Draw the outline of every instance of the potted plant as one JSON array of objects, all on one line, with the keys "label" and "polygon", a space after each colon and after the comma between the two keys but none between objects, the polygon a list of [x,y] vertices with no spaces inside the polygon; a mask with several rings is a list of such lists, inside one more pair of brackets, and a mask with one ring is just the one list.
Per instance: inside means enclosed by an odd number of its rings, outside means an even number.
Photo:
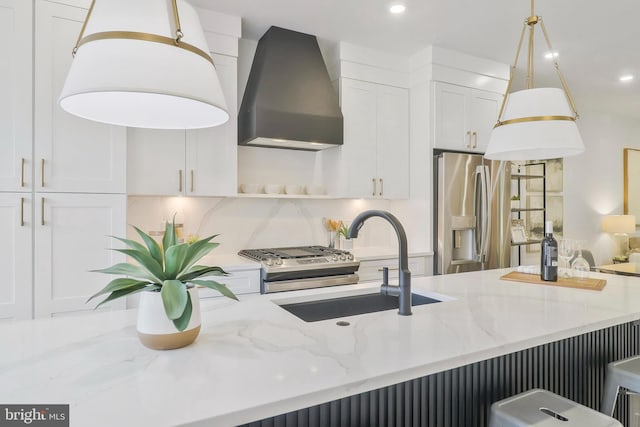
[{"label": "potted plant", "polygon": [[150,236],[134,226],[134,228],[145,244],[113,236],[129,248],[113,250],[127,255],[138,263],[119,263],[107,268],[93,271],[109,274],[129,276],[114,279],[101,290],[89,298],[87,302],[99,296],[109,294],[96,307],[116,299],[141,292],[140,304],[138,309],[137,332],[142,343],[149,348],[160,349],[171,349],[183,347],[192,343],[200,332],[200,307],[197,286],[207,287],[216,290],[226,297],[238,300],[236,296],[224,285],[213,280],[203,280],[203,276],[219,276],[228,274],[221,268],[196,265],[199,260],[220,244],[211,242],[217,235],[187,243],[178,243],[176,232],[175,221],[166,224],[161,246]]},{"label": "potted plant", "polygon": [[350,250],[353,249],[353,240],[348,237],[349,235],[349,228],[345,224],[341,222],[340,227],[338,231],[339,235],[344,239],[343,242],[342,249],[346,250]]}]

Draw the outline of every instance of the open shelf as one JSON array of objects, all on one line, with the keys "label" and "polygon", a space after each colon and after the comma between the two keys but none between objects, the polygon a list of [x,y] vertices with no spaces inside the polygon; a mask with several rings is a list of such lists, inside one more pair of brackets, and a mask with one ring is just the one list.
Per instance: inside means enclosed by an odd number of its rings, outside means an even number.
[{"label": "open shelf", "polygon": [[234,197],[243,198],[251,198],[274,199],[338,199],[338,197],[327,195],[317,195],[295,194],[276,194],[254,193],[239,193]]},{"label": "open shelf", "polygon": [[545,208],[513,208],[512,207],[511,212],[524,212],[541,211],[545,211]]},{"label": "open shelf", "polygon": [[511,245],[512,246],[520,246],[534,244],[538,244],[542,242],[542,240],[527,240],[529,241],[516,243],[512,242]]},{"label": "open shelf", "polygon": [[545,178],[545,176],[541,175],[521,174],[512,174],[511,177],[512,180],[525,179],[536,179]]}]

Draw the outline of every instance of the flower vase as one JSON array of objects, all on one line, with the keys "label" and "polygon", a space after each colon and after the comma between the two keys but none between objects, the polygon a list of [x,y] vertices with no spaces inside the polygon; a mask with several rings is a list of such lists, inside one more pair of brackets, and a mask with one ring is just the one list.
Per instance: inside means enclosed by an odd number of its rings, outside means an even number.
[{"label": "flower vase", "polygon": [[184,347],[194,342],[200,331],[201,325],[200,303],[199,299],[198,290],[196,287],[188,289],[188,294],[191,300],[192,306],[192,311],[191,318],[187,327],[184,331],[178,331],[175,326],[172,320],[167,317],[160,292],[142,292],[138,309],[137,326],[137,333],[142,344],[149,348],[157,350],[166,350]]},{"label": "flower vase", "polygon": [[336,248],[336,243],[338,238],[338,234],[337,231],[329,231],[329,232],[328,248]]}]

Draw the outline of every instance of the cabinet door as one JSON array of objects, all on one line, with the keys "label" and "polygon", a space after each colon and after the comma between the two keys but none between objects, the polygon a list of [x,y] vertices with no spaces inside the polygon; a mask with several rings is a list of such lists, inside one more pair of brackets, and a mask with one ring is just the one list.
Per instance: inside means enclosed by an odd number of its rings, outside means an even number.
[{"label": "cabinet door", "polygon": [[203,129],[187,131],[186,142],[186,169],[187,177],[185,194],[203,196],[227,196],[237,194],[237,71],[237,58],[222,55],[212,54],[218,75],[222,86],[230,117],[229,121],[222,125]]},{"label": "cabinet door", "polygon": [[377,88],[376,84],[342,78],[341,83],[341,106],[344,119],[344,145],[340,148],[342,154],[343,180],[342,187],[346,197],[371,198],[377,195],[374,191],[374,180],[377,187]]},{"label": "cabinet door", "polygon": [[[88,298],[107,284],[114,276],[89,271],[104,268],[125,260],[122,254],[108,249],[123,246],[110,236],[126,236],[126,195],[84,194],[59,194],[35,193],[35,248],[34,261],[35,317],[48,317],[60,313],[93,309],[96,303],[86,303]],[[125,300],[108,303],[108,308],[125,308]]]},{"label": "cabinet door", "polygon": [[184,193],[186,180],[185,159],[185,141],[186,135],[184,130],[165,130],[128,128],[127,133],[127,193],[131,195],[180,195]]},{"label": "cabinet door", "polygon": [[0,27],[6,29],[4,36],[0,40],[0,55],[3,59],[0,64],[0,132],[0,191],[21,191],[32,188],[31,176],[32,138],[32,72],[32,2],[21,0],[0,0]]},{"label": "cabinet door", "polygon": [[4,278],[0,284],[0,319],[31,319],[32,295],[32,213],[31,193],[0,193],[0,252],[0,269]]},{"label": "cabinet door", "polygon": [[470,89],[454,85],[438,82],[437,81],[434,85],[435,111],[435,119],[434,126],[435,130],[434,139],[434,148],[468,151],[472,148],[472,129],[469,128],[468,118],[469,114],[468,98]]},{"label": "cabinet door", "polygon": [[378,89],[377,108],[377,156],[378,196],[391,199],[409,198],[409,110],[408,89],[380,85]]},{"label": "cabinet door", "polygon": [[66,113],[58,106],[58,98],[64,84],[72,59],[71,52],[79,33],[87,11],[81,8],[43,1],[37,1],[36,6],[35,47],[35,146],[34,161],[36,189],[40,191],[71,192],[125,193],[126,153],[126,129],[87,120]]},{"label": "cabinet door", "polygon": [[496,93],[473,89],[470,92],[470,118],[471,122],[470,126],[474,133],[472,136],[472,150],[483,153],[486,151],[492,130],[497,121],[500,105],[502,101],[502,96]]}]

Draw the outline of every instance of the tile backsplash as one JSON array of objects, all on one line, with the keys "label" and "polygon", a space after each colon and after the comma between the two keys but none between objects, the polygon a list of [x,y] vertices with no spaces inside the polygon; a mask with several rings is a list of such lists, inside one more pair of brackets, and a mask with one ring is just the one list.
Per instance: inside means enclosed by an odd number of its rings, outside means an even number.
[{"label": "tile backsplash", "polygon": [[[177,213],[177,222],[183,222],[185,236],[194,235],[202,237],[214,234],[220,234],[215,241],[220,243],[219,253],[235,253],[241,249],[309,245],[328,245],[328,233],[322,224],[322,217],[343,220],[348,226],[358,213],[370,209],[393,210],[389,200],[332,199],[244,198],[137,197],[132,195],[128,200],[128,223],[137,226],[147,232],[161,230],[163,222],[170,219]],[[397,247],[395,234],[391,226],[382,219],[372,218],[363,226],[354,247]],[[127,232],[131,238],[135,237],[135,232],[131,227]]]}]

